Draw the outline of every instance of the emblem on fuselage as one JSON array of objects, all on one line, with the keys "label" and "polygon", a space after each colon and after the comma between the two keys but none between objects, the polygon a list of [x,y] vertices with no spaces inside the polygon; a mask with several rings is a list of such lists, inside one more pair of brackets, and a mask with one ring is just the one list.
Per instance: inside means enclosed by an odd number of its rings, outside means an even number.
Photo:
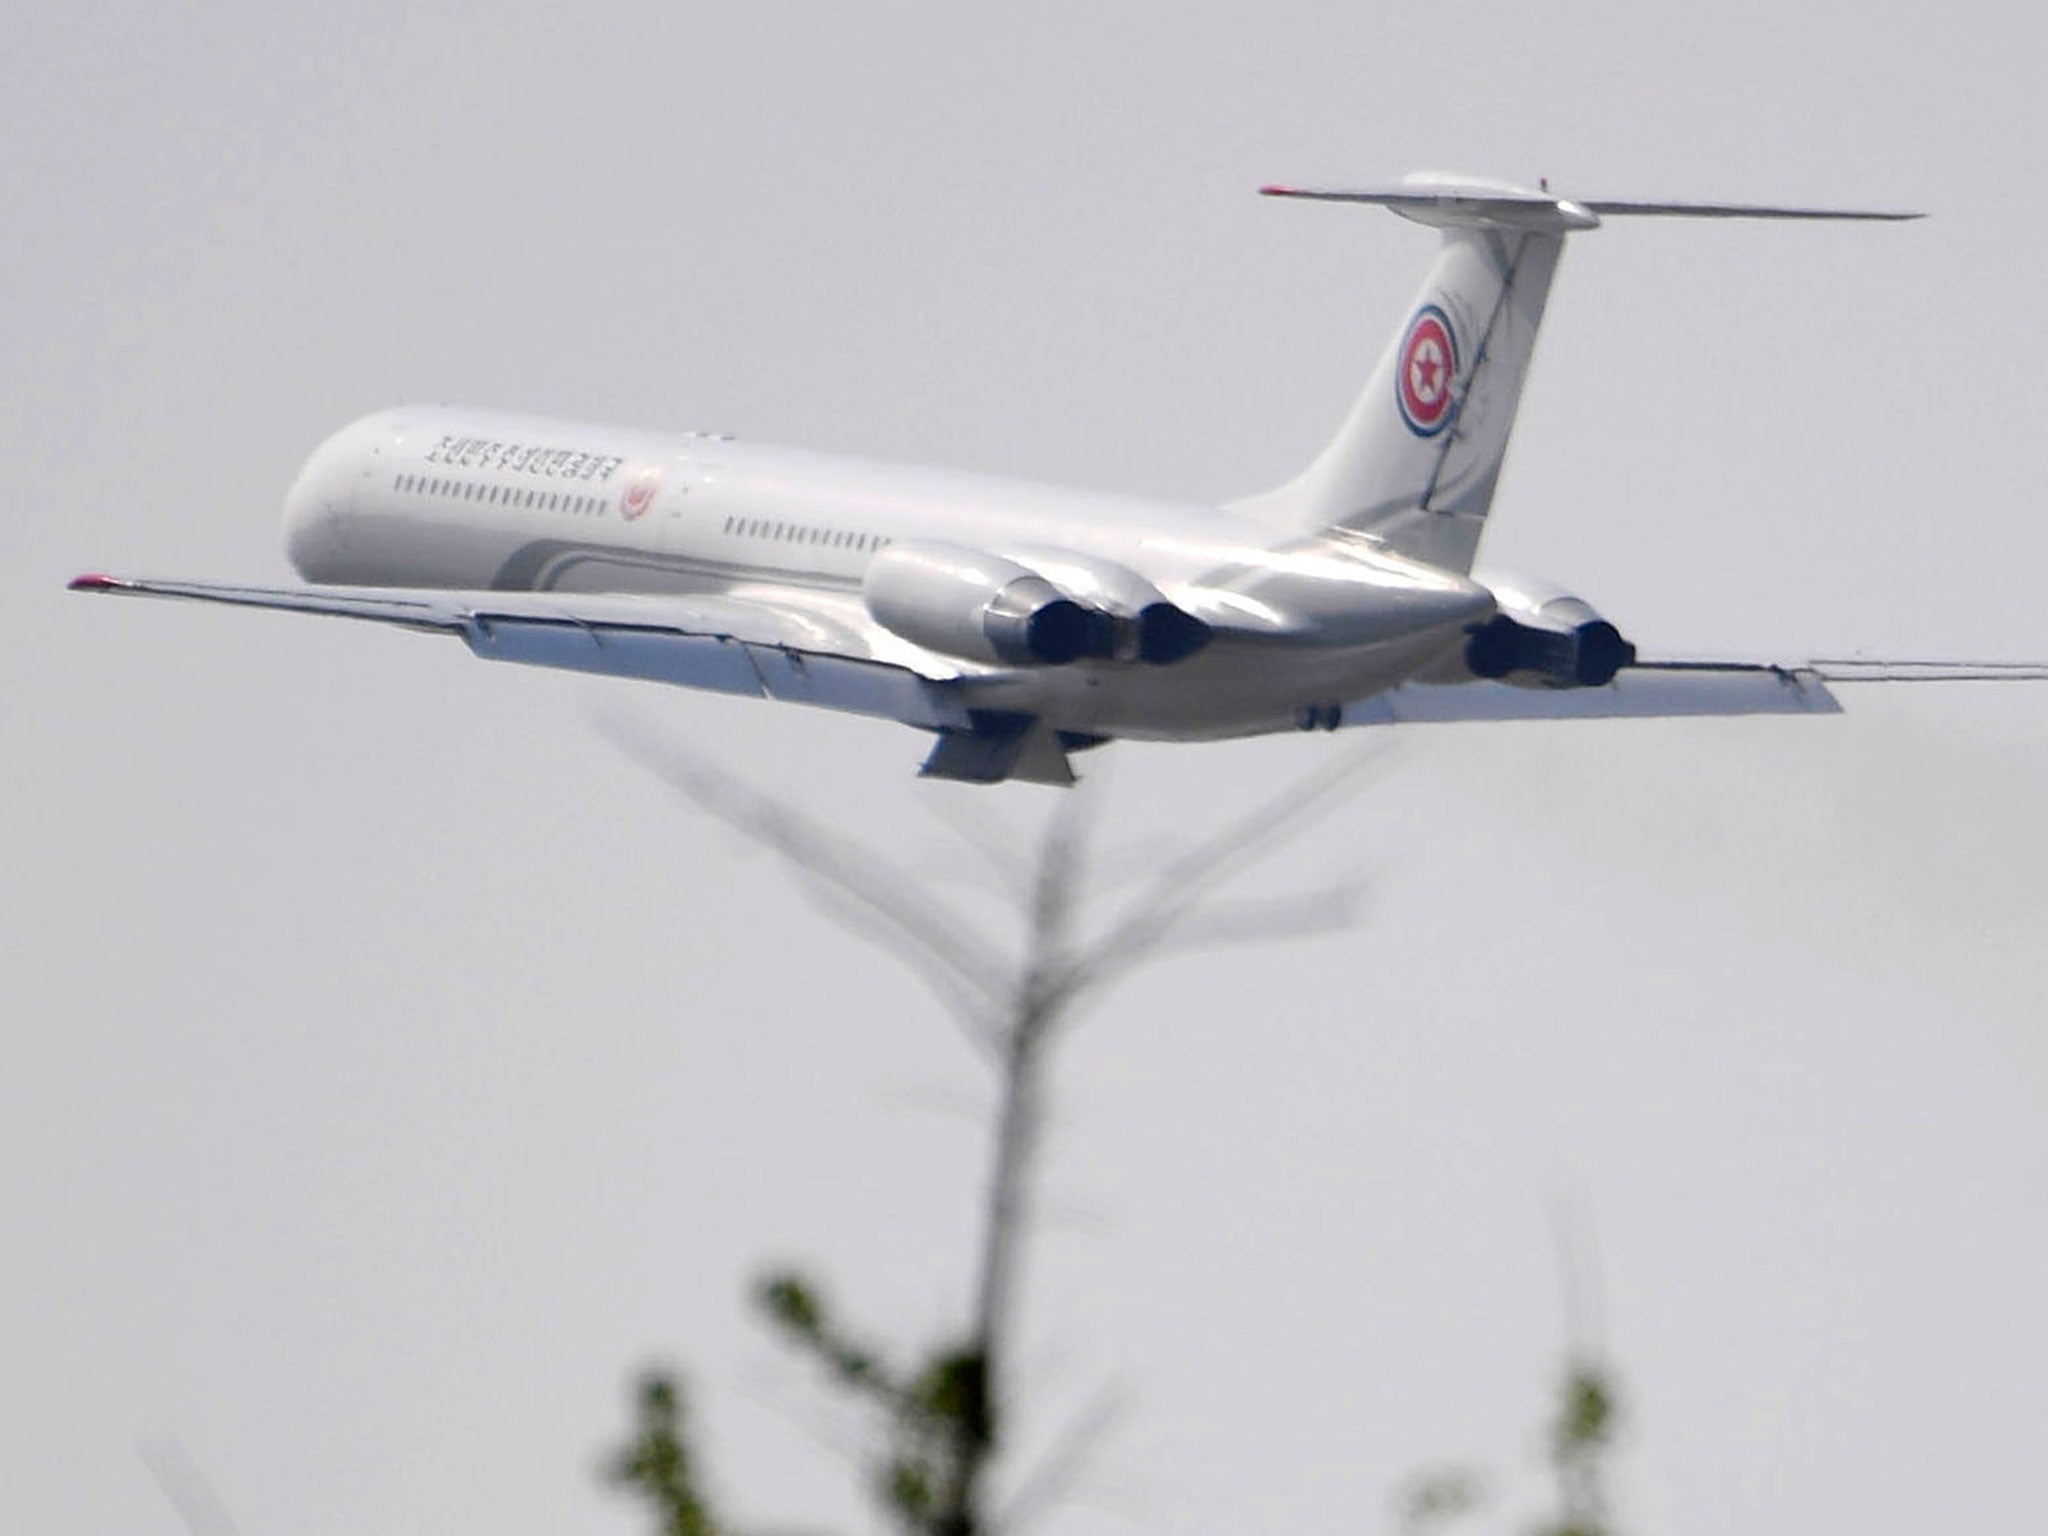
[{"label": "emblem on fuselage", "polygon": [[1396,386],[1397,403],[1405,424],[1419,436],[1430,437],[1442,430],[1450,418],[1457,364],[1456,346],[1448,315],[1432,303],[1421,308],[1411,322],[1400,346]]},{"label": "emblem on fuselage", "polygon": [[622,492],[620,507],[623,517],[629,521],[636,520],[647,512],[654,500],[662,479],[661,466],[649,466],[637,471]]}]

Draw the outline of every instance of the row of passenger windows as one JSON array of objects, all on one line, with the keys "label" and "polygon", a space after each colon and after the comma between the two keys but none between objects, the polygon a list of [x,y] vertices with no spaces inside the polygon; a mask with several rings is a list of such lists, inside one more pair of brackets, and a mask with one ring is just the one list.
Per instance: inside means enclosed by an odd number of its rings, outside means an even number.
[{"label": "row of passenger windows", "polygon": [[603,515],[608,503],[602,498],[527,488],[501,486],[478,482],[411,475],[398,475],[394,486],[400,491],[434,496],[459,498],[486,503],[565,512],[578,515]]},{"label": "row of passenger windows", "polygon": [[729,517],[725,520],[724,533],[731,535],[868,551],[886,547],[892,540],[883,536],[758,519]]}]

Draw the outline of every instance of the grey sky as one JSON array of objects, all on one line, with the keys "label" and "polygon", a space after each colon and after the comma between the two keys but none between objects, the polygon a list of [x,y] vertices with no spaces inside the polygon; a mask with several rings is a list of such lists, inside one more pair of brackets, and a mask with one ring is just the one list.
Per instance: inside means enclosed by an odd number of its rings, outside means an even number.
[{"label": "grey sky", "polygon": [[[131,1446],[176,1435],[252,1535],[639,1529],[590,1479],[637,1362],[663,1351],[691,1365],[717,1482],[743,1517],[861,1525],[812,1388],[741,1316],[740,1285],[764,1258],[815,1257],[855,1310],[907,1338],[956,1316],[979,1148],[976,1067],[911,981],[816,917],[771,863],[672,804],[588,724],[620,703],[948,879],[971,868],[925,806],[944,798],[1024,846],[1049,795],[914,784],[919,738],[860,721],[481,666],[452,645],[310,621],[68,597],[79,569],[275,578],[278,499],[303,453],[347,416],[423,398],[682,427],[1150,492],[1221,498],[1283,479],[1339,419],[1430,255],[1430,236],[1375,211],[1261,205],[1261,180],[1376,178],[1423,166],[1552,179],[1567,191],[1919,204],[1936,217],[1903,229],[1615,226],[1575,242],[1559,276],[1487,555],[1577,587],[1647,646],[2040,656],[2040,589],[2041,25],[2025,7],[1469,6],[1431,13],[1303,3],[1209,14],[1145,5],[465,8],[13,8],[0,36],[4,541],[8,1069],[0,1081],[0,1204],[8,1229],[0,1479],[16,1527],[145,1536],[182,1529]],[[1622,1507],[1635,1530],[2014,1528],[2048,1502],[2048,1045],[2042,1015],[2048,692],[1854,689],[1840,720],[1447,728],[1396,733],[1346,809],[1247,883],[1274,892],[1363,872],[1368,917],[1343,938],[1175,957],[1110,997],[1064,1058],[1043,1233],[1025,1298],[1035,1437],[1110,1387],[1124,1410],[1057,1529],[1370,1531],[1401,1474],[1449,1457],[1497,1468],[1519,1514],[1561,1323],[1551,1219],[1561,1201],[1597,1233],[1610,1339],[1631,1391]],[[1094,757],[1117,844],[1207,825],[1345,747],[1317,737]]]}]

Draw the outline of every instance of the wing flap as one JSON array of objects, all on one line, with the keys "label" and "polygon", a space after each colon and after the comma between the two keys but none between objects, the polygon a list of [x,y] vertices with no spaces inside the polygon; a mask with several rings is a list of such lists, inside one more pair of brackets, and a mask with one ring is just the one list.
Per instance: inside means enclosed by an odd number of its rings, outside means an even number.
[{"label": "wing flap", "polygon": [[461,632],[471,651],[480,658],[670,683],[728,693],[761,695],[763,689],[743,642],[690,633],[495,615],[477,618]]}]

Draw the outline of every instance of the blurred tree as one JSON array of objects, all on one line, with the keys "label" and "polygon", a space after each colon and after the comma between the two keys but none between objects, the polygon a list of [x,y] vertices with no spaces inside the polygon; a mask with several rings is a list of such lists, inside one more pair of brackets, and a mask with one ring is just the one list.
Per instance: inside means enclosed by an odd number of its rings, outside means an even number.
[{"label": "blurred tree", "polygon": [[1557,1483],[1559,1514],[1538,1528],[1536,1536],[1612,1536],[1605,1485],[1605,1463],[1618,1425],[1618,1407],[1610,1372],[1592,1357],[1575,1352],[1567,1362],[1557,1411],[1550,1427],[1549,1452]]},{"label": "blurred tree", "polygon": [[698,1493],[683,1423],[681,1387],[666,1373],[650,1371],[640,1383],[636,1398],[637,1424],[635,1438],[617,1454],[607,1473],[614,1484],[634,1490],[655,1509],[660,1536],[716,1536],[720,1528],[712,1522]]},{"label": "blurred tree", "polygon": [[[756,1306],[781,1336],[881,1418],[883,1451],[866,1476],[871,1494],[897,1529],[911,1536],[977,1536],[999,1528],[987,1478],[999,1449],[1019,1259],[1049,1051],[1083,1000],[1122,978],[1202,917],[1200,940],[1211,945],[1328,931],[1349,924],[1358,902],[1355,882],[1275,902],[1225,904],[1214,899],[1217,886],[1329,807],[1378,753],[1376,743],[1332,762],[1276,798],[1162,862],[1107,923],[1083,933],[1087,792],[1065,795],[1029,868],[1022,869],[971,827],[960,830],[991,862],[1024,911],[1022,949],[1009,955],[885,855],[787,805],[767,799],[644,727],[613,723],[612,739],[688,801],[782,857],[831,918],[890,950],[929,985],[996,1073],[999,1091],[969,1325],[964,1336],[929,1346],[911,1367],[898,1369],[842,1328],[814,1280],[792,1273],[771,1274],[755,1288]],[[634,1439],[609,1464],[610,1479],[649,1502],[667,1534],[694,1536],[726,1530],[707,1515],[684,1439],[676,1379],[656,1373],[641,1384]]]},{"label": "blurred tree", "polygon": [[[1009,955],[888,857],[782,803],[766,798],[643,726],[612,723],[612,739],[691,803],[781,857],[831,918],[894,954],[927,983],[996,1073],[999,1090],[970,1322],[965,1335],[931,1344],[906,1367],[844,1327],[814,1279],[788,1271],[763,1276],[753,1291],[758,1312],[789,1345],[812,1360],[838,1390],[865,1405],[882,1427],[865,1480],[872,1499],[903,1536],[984,1536],[1013,1524],[1029,1494],[1009,1509],[994,1509],[988,1475],[1000,1451],[1020,1249],[1049,1051],[1083,1000],[1127,975],[1178,936],[1212,944],[1305,935],[1349,925],[1359,902],[1355,883],[1269,902],[1219,903],[1216,887],[1328,809],[1378,753],[1376,743],[1332,763],[1179,854],[1163,859],[1112,919],[1083,934],[1088,793],[1068,793],[1048,825],[1033,865],[1023,871],[971,826],[957,829],[990,860],[1023,910],[1024,943]],[[678,1379],[660,1370],[641,1380],[633,1438],[608,1462],[608,1479],[648,1504],[662,1536],[737,1536],[709,1513],[689,1454]],[[1609,1536],[1602,1469],[1614,1428],[1614,1396],[1605,1372],[1575,1348],[1549,1443],[1561,1511],[1536,1536]],[[1414,1479],[1397,1508],[1401,1531],[1424,1536],[1477,1510],[1483,1489],[1473,1474],[1453,1468]]]}]

